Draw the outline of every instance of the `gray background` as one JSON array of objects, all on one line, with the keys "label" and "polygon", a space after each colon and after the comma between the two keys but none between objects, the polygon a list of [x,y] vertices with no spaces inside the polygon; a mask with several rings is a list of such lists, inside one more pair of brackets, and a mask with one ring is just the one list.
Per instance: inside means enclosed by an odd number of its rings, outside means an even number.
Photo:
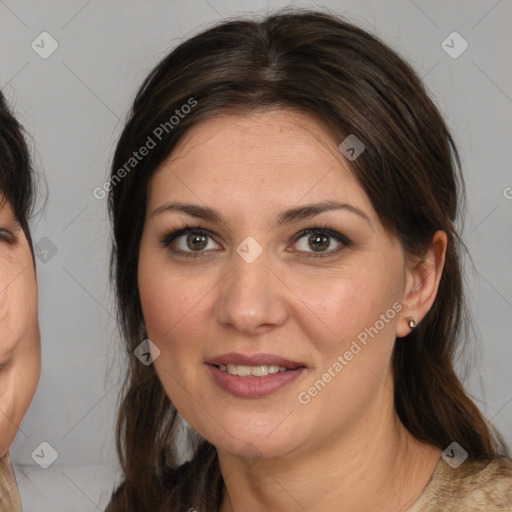
[{"label": "gray background", "polygon": [[[33,220],[33,236],[40,248],[38,263],[42,349],[42,373],[39,388],[12,450],[25,512],[94,511],[104,506],[118,472],[113,446],[113,426],[117,397],[123,373],[108,281],[107,264],[109,232],[105,200],[94,199],[92,190],[104,183],[117,136],[137,87],[155,64],[179,42],[221,18],[276,9],[286,5],[327,7],[383,38],[415,67],[446,117],[461,152],[468,189],[468,207],[464,235],[475,266],[467,264],[470,295],[477,332],[466,355],[468,389],[512,445],[512,340],[512,235],[512,188],[511,158],[512,96],[510,49],[512,45],[512,3],[508,1],[435,1],[417,0],[294,2],[244,0],[108,1],[90,0],[56,1],[0,0],[0,84],[34,141],[36,165],[45,176],[50,190],[47,207]],[[43,30],[49,32],[60,46],[51,56],[44,60],[30,46]],[[58,459],[47,469],[39,468],[30,455],[44,440],[58,452]],[[455,30],[470,44],[463,54],[454,60],[443,49],[440,43]]]}]

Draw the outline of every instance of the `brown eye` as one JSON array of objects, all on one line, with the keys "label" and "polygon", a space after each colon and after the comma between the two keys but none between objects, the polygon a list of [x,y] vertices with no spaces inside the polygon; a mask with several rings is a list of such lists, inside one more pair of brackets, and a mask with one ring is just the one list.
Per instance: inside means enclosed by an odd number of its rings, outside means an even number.
[{"label": "brown eye", "polygon": [[207,236],[200,233],[201,234],[194,233],[190,233],[186,238],[185,242],[187,247],[193,250],[200,250],[205,248],[207,244]]},{"label": "brown eye", "polygon": [[308,241],[309,245],[314,251],[327,249],[331,243],[329,235],[315,233],[309,236]]},{"label": "brown eye", "polygon": [[[167,247],[176,254],[191,257],[197,257],[205,255],[209,249],[214,250],[219,248],[218,244],[215,243],[209,232],[199,227],[185,227],[185,228],[174,231],[166,235],[161,241],[162,246]],[[210,247],[207,246],[210,242]]]},{"label": "brown eye", "polygon": [[324,228],[314,227],[302,231],[295,239],[295,243],[304,239],[304,242],[299,243],[300,248],[298,250],[304,253],[304,257],[321,257],[334,255],[344,248],[350,246],[351,244],[350,240],[343,235],[330,229]]}]

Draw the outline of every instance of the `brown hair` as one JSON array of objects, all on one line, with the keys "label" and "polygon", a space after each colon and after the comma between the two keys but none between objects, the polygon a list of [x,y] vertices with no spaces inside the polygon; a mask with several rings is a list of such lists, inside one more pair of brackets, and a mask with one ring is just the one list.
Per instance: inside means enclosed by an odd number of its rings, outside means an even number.
[{"label": "brown hair", "polygon": [[[338,145],[350,134],[355,134],[367,148],[351,165],[352,171],[368,195],[384,226],[395,235],[410,254],[423,255],[436,230],[443,230],[449,235],[445,266],[435,304],[420,324],[405,338],[396,340],[393,357],[396,411],[403,424],[417,439],[444,449],[455,440],[464,447],[472,459],[488,459],[507,449],[498,434],[490,431],[482,414],[464,390],[452,366],[466,316],[459,256],[460,241],[453,225],[459,213],[458,196],[463,194],[459,157],[443,119],[411,67],[377,38],[338,17],[320,12],[296,10],[275,13],[260,21],[238,20],[223,22],[183,42],[158,64],[140,87],[115,152],[111,172],[109,208],[114,234],[110,272],[115,284],[119,319],[129,359],[129,368],[117,423],[117,446],[125,481],[118,487],[107,510],[113,511],[218,510],[221,502],[223,483],[215,447],[203,438],[193,445],[194,455],[188,464],[179,465],[176,443],[179,421],[177,411],[167,396],[152,365],[144,367],[132,354],[146,336],[137,283],[138,252],[145,217],[147,184],[156,168],[170,155],[183,134],[202,121],[225,112],[242,113],[264,108],[291,108],[308,114],[328,128]],[[118,173],[132,156],[165,121],[167,129],[154,148],[128,172]],[[175,123],[168,123],[171,115],[192,99],[197,103]]]},{"label": "brown hair", "polygon": [[4,206],[7,201],[11,207],[15,217],[20,224],[25,234],[32,252],[33,260],[34,256],[31,237],[28,224],[29,219],[32,213],[35,194],[35,189],[33,172],[29,149],[26,140],[26,134],[22,126],[16,119],[5,99],[4,95],[0,91],[0,206]]}]

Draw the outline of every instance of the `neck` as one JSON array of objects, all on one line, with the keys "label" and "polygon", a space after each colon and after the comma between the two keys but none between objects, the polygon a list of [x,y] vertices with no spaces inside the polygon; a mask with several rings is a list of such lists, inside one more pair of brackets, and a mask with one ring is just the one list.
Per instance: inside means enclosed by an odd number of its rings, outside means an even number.
[{"label": "neck", "polygon": [[381,407],[367,415],[344,436],[334,435],[329,438],[318,439],[316,443],[307,449],[297,450],[287,456],[273,459],[260,459],[250,467],[238,458],[222,450],[218,450],[220,467],[225,483],[221,512],[259,512],[263,510],[282,512],[293,510],[306,510],[310,512],[324,512],[328,510],[354,510],[365,512],[377,510],[407,510],[423,491],[440,459],[441,450],[414,439],[396,416],[392,400],[389,396],[388,407],[384,414]]}]

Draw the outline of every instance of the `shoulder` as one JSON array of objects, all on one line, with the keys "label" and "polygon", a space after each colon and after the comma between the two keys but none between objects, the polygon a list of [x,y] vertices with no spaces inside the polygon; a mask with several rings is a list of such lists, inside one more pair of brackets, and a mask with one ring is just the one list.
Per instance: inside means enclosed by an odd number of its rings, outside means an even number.
[{"label": "shoulder", "polygon": [[456,512],[478,512],[482,511],[491,512],[512,512],[512,460],[501,455],[489,461],[474,461],[466,460],[459,468],[454,469],[441,459],[429,483],[416,503],[410,508],[408,512],[428,512],[441,509]]},{"label": "shoulder", "polygon": [[[474,503],[480,502],[487,507],[493,505],[500,508],[496,508],[496,510],[503,510],[512,511],[512,460],[506,457],[499,457],[490,461],[482,462],[483,461],[469,463],[466,469],[466,475],[463,471],[459,477],[455,477],[454,481],[460,483],[461,493],[466,493],[468,498]],[[489,507],[484,510],[490,510]]]}]

